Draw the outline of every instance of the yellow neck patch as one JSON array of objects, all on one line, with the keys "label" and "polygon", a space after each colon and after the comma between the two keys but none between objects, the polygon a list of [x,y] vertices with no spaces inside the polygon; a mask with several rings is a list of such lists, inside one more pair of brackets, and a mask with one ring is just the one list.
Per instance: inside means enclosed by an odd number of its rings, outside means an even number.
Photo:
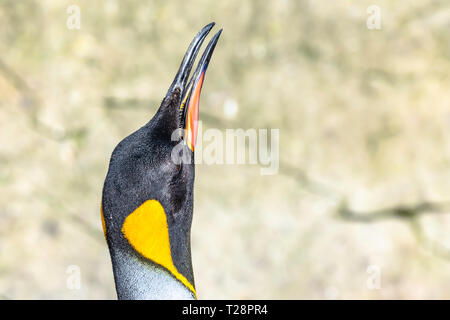
[{"label": "yellow neck patch", "polygon": [[196,296],[195,288],[177,269],[173,263],[170,246],[169,233],[165,211],[161,204],[156,200],[147,200],[127,217],[122,227],[122,232],[132,247],[144,257],[166,268],[172,275],[186,286]]}]

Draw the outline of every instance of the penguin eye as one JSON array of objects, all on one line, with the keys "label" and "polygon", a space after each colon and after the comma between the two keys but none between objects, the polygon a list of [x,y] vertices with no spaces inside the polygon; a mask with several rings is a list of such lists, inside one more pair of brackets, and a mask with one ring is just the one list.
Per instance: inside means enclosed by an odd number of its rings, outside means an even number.
[{"label": "penguin eye", "polygon": [[167,168],[168,172],[167,172],[171,177],[172,179],[179,180],[181,173],[182,175],[183,169],[183,165],[182,163],[178,164],[174,164],[172,161],[172,165],[168,167]]}]

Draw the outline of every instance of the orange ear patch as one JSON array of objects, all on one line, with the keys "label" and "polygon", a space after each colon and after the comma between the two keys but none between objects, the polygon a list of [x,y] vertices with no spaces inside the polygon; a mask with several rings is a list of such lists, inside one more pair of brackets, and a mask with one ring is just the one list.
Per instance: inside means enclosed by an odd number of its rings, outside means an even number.
[{"label": "orange ear patch", "polygon": [[133,248],[143,256],[148,259],[167,269],[172,275],[186,286],[196,296],[195,288],[176,268],[172,259],[170,246],[169,233],[165,211],[161,204],[156,200],[147,200],[127,217],[122,227],[122,232],[125,237]]}]

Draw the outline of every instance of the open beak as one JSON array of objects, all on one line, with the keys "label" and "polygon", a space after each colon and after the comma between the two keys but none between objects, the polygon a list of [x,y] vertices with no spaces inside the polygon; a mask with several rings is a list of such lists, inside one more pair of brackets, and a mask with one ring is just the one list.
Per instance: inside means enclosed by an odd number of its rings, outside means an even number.
[{"label": "open beak", "polygon": [[217,32],[210,41],[201,57],[197,66],[190,80],[188,78],[199,50],[205,38],[214,25],[214,23],[210,23],[201,30],[195,37],[191,43],[185,55],[175,78],[169,90],[169,94],[177,87],[181,93],[181,100],[179,110],[181,127],[185,129],[184,139],[189,149],[194,152],[197,136],[199,112],[199,105],[200,95],[206,71],[214,49],[222,31],[222,29]]}]

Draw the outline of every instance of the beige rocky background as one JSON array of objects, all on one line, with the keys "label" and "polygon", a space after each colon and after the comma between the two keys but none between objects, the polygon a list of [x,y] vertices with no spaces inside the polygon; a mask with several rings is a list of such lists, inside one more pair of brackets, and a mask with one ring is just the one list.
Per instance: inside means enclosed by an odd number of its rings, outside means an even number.
[{"label": "beige rocky background", "polygon": [[[164,95],[195,32],[212,20],[225,29],[210,64],[199,110],[204,128],[280,128],[280,169],[277,175],[261,176],[258,165],[201,165],[197,166],[194,217],[192,232],[193,262],[199,298],[319,299],[450,298],[450,17],[449,0],[389,1],[385,0],[355,1],[114,1],[60,1],[0,0],[0,299],[115,299],[110,259],[101,229],[99,210],[102,186],[110,155],[117,142],[151,118]],[[382,30],[369,30],[366,25],[368,6],[377,5],[381,10]],[[81,29],[68,30],[66,8],[75,3],[81,8]],[[70,285],[72,265],[81,270],[81,287],[78,291]]]}]

